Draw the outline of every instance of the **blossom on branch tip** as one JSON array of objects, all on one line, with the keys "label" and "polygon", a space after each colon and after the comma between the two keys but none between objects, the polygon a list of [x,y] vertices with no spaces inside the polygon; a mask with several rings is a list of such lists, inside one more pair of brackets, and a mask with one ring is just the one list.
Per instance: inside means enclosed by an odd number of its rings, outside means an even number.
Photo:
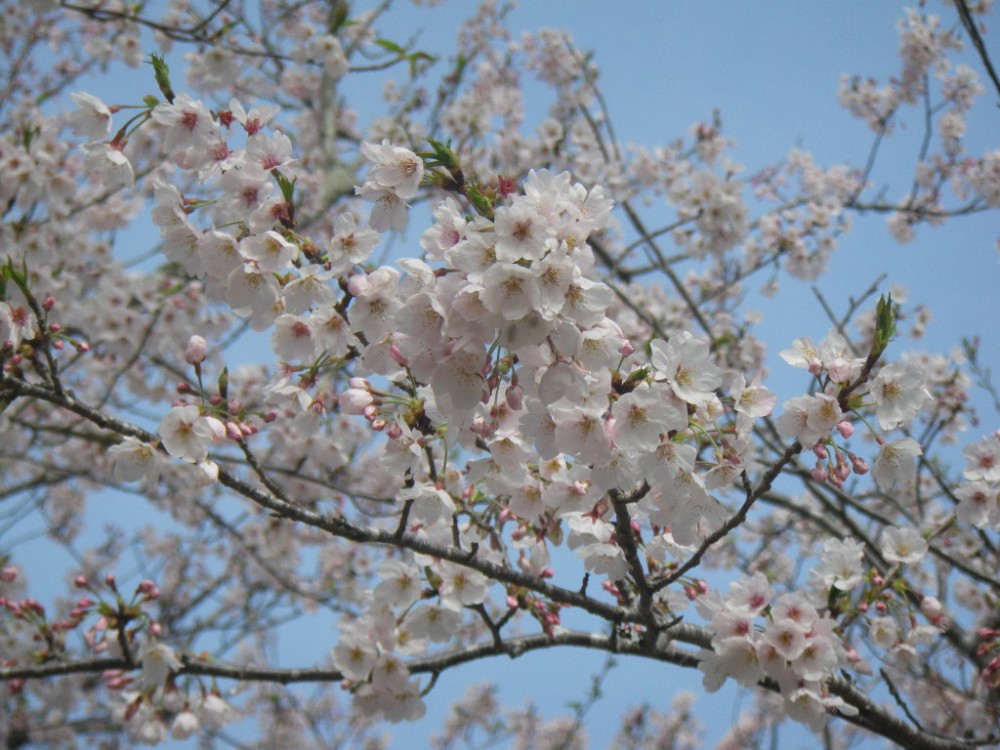
[{"label": "blossom on branch tip", "polygon": [[921,369],[912,364],[904,362],[894,362],[882,368],[870,382],[869,390],[876,405],[876,415],[882,430],[889,430],[909,423],[920,411],[925,403],[932,398],[926,388],[924,375]]},{"label": "blossom on branch tip", "polygon": [[901,527],[889,526],[883,530],[880,540],[880,546],[884,559],[889,563],[912,564],[918,562],[928,553],[929,545],[917,529],[910,527]]},{"label": "blossom on branch tip", "polygon": [[908,488],[913,484],[916,474],[916,467],[914,459],[922,455],[922,450],[918,442],[912,438],[906,437],[891,443],[882,445],[871,472],[874,479],[881,490],[888,491],[897,484],[903,488]]},{"label": "blossom on branch tip", "polygon": [[393,193],[401,199],[408,199],[416,196],[424,173],[423,161],[411,150],[390,144],[389,140],[384,140],[380,146],[364,141],[361,145],[361,152],[374,166],[369,170],[365,187],[371,185],[373,190],[382,190]]},{"label": "blossom on branch tip", "polygon": [[707,403],[714,396],[714,392],[722,383],[722,370],[711,360],[708,344],[685,331],[673,336],[667,343],[658,339],[651,342],[652,355],[651,360],[656,372],[657,379],[665,379],[679,398],[695,406]]},{"label": "blossom on branch tip", "polygon": [[205,461],[209,445],[225,436],[225,426],[215,417],[202,416],[200,408],[196,405],[174,406],[160,422],[159,432],[164,448],[174,457],[195,464]]},{"label": "blossom on branch tip", "polygon": [[798,440],[805,448],[810,448],[828,436],[834,427],[841,421],[843,414],[836,399],[826,394],[798,396],[782,404],[784,411],[775,422],[776,429],[783,438]]},{"label": "blossom on branch tip", "polygon": [[91,142],[103,140],[110,136],[112,124],[112,113],[105,103],[96,97],[88,93],[82,92],[76,92],[70,95],[77,107],[67,118],[67,123],[76,135],[85,137]]},{"label": "blossom on branch tip", "polygon": [[161,460],[159,452],[151,445],[141,441],[134,437],[128,436],[122,442],[108,448],[108,455],[112,461],[112,474],[116,481],[123,482],[129,482],[143,480],[150,484],[155,483],[159,477],[161,469]]},{"label": "blossom on branch tip", "polygon": [[178,671],[183,667],[183,663],[171,648],[165,644],[153,641],[146,641],[140,653],[140,658],[142,663],[141,678],[144,685],[150,689],[164,688],[171,673]]},{"label": "blossom on branch tip", "polygon": [[218,126],[208,108],[182,92],[177,95],[172,103],[160,103],[152,110],[152,119],[163,126],[166,131],[162,146],[170,156],[186,149],[203,149],[217,139]]},{"label": "blossom on branch tip", "polygon": [[83,145],[85,156],[85,168],[92,173],[97,175],[104,188],[110,191],[132,186],[135,180],[132,166],[129,160],[124,154],[118,144],[102,142]]}]

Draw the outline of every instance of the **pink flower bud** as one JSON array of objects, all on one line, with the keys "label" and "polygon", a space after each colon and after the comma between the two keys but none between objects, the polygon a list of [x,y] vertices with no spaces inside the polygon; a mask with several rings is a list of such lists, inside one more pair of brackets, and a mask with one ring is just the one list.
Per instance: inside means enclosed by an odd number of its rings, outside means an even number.
[{"label": "pink flower bud", "polygon": [[812,450],[818,459],[824,460],[828,458],[828,452],[825,446],[821,443],[817,443],[817,444],[813,446]]},{"label": "pink flower bud", "polygon": [[635,348],[630,342],[626,341],[620,348],[619,352],[622,357],[627,357],[635,352]]},{"label": "pink flower bud", "polygon": [[372,408],[372,404],[374,400],[370,392],[366,389],[353,387],[339,395],[338,401],[341,411],[346,414],[353,415],[367,414],[367,410]]},{"label": "pink flower bud", "polygon": [[62,326],[58,323],[52,323],[49,327],[50,331],[54,333],[57,333],[62,330]]},{"label": "pink flower bud", "polygon": [[854,426],[849,421],[843,420],[836,425],[839,432],[844,439],[849,439],[854,434]]},{"label": "pink flower bud", "polygon": [[524,394],[523,389],[518,384],[507,389],[506,394],[506,404],[513,410],[518,411],[523,408],[523,402]]},{"label": "pink flower bud", "polygon": [[105,688],[111,690],[120,690],[126,687],[130,683],[129,679],[122,677],[118,677],[116,678],[105,680]]},{"label": "pink flower bud", "polygon": [[156,585],[152,580],[146,579],[139,584],[137,588],[137,592],[145,595],[148,594],[156,589]]},{"label": "pink flower bud", "polygon": [[852,458],[852,466],[855,473],[859,475],[863,475],[868,473],[869,469],[868,463],[864,459],[854,456]]},{"label": "pink flower bud", "polygon": [[854,663],[854,668],[857,673],[861,675],[870,676],[874,673],[871,665],[866,659],[860,659]]},{"label": "pink flower bud", "polygon": [[920,606],[921,611],[934,626],[943,626],[946,622],[943,606],[939,600],[934,597],[926,596],[921,599]]},{"label": "pink flower bud", "polygon": [[207,355],[207,343],[205,339],[198,335],[193,335],[189,339],[184,352],[184,357],[186,362],[191,365],[200,365],[205,359]]},{"label": "pink flower bud", "polygon": [[43,310],[50,311],[54,308],[56,301],[55,296],[49,295],[43,299],[42,304]]},{"label": "pink flower bud", "polygon": [[53,348],[60,351],[65,349],[65,341],[61,340],[62,339],[58,339],[52,342]]},{"label": "pink flower bud", "polygon": [[0,581],[7,583],[11,583],[17,579],[19,572],[17,568],[12,566],[8,566],[0,570]]}]

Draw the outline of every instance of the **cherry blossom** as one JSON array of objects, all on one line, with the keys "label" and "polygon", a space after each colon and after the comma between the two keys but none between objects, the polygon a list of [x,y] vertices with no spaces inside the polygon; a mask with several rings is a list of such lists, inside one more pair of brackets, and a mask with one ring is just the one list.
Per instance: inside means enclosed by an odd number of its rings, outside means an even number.
[{"label": "cherry blossom", "polygon": [[199,463],[206,459],[209,446],[224,434],[224,429],[217,418],[202,416],[201,411],[197,405],[175,406],[164,417],[159,426],[159,433],[165,449],[174,457],[193,463]]},{"label": "cherry blossom", "polygon": [[880,448],[878,456],[872,469],[872,475],[881,489],[888,490],[897,484],[904,488],[911,486],[915,475],[915,466],[914,459],[923,454],[920,445],[912,438],[907,437],[894,442],[885,444]]},{"label": "cherry blossom", "polygon": [[74,92],[71,96],[77,108],[68,118],[68,123],[74,134],[85,137],[92,142],[102,140],[111,134],[112,114],[106,104],[96,97],[86,92]]}]

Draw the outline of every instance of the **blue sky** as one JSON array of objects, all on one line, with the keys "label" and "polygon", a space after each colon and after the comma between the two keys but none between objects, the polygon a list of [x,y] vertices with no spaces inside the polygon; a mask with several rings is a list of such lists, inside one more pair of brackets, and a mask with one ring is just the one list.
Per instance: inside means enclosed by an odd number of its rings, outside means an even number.
[{"label": "blue sky", "polygon": [[[821,164],[863,164],[871,139],[868,129],[836,104],[836,90],[842,72],[885,77],[896,70],[896,20],[903,15],[900,4],[855,0],[819,4],[772,0],[767,3],[561,0],[526,1],[509,18],[514,31],[551,27],[569,30],[580,48],[591,51],[601,72],[600,82],[620,138],[652,147],[685,134],[694,122],[710,120],[713,110],[720,110],[725,132],[740,144],[732,156],[752,171],[782,158],[794,144],[814,153]],[[901,247],[885,232],[883,216],[860,217],[833,257],[830,274],[817,283],[836,310],[841,310],[847,296],[861,292],[880,274],[910,290],[910,301],[930,303],[935,317],[922,348],[946,353],[964,335],[983,334],[983,359],[1000,372],[1000,339],[995,332],[999,279],[995,215],[962,219],[940,228],[920,227],[915,242]],[[440,723],[448,705],[471,681],[497,680],[503,701],[517,707],[530,697],[545,714],[567,713],[566,702],[584,698],[591,675],[601,668],[604,655],[565,649],[528,655],[516,661],[496,659],[448,672],[427,699],[428,716],[418,724],[392,727],[398,749],[421,746]],[[686,688],[701,694],[699,674],[623,657],[604,684],[604,696],[585,721],[593,749],[609,743],[624,708],[644,701],[665,710],[674,691]],[[777,377],[784,366],[775,355],[801,335],[822,338],[828,328],[808,284],[788,280],[776,300],[755,299],[752,304],[765,314],[758,333],[769,344],[771,366]],[[419,46],[445,58],[454,45],[455,17],[472,12],[475,3],[455,1],[429,11],[416,11],[402,1],[385,36],[401,42],[419,32]],[[908,186],[921,132],[919,112],[907,112],[901,133],[887,144],[875,179],[888,186],[887,198],[900,197]],[[708,728],[706,746],[718,739],[738,713],[738,692],[728,687],[715,696],[698,696],[699,713]],[[968,123],[970,151],[995,147],[1000,115],[988,93]],[[303,635],[314,634],[307,652],[286,651],[290,665],[316,659],[316,643],[334,643],[327,624],[302,625]],[[152,79],[146,68],[121,74],[107,86],[144,92]],[[776,378],[784,399],[805,383],[795,372]],[[781,747],[811,746],[811,737],[796,729]],[[528,99],[528,121],[544,118],[544,104]],[[952,8],[933,6],[928,10],[945,14],[950,25]],[[987,36],[987,43],[1000,59],[1000,47]],[[976,58],[966,55],[969,65],[982,74]]]}]

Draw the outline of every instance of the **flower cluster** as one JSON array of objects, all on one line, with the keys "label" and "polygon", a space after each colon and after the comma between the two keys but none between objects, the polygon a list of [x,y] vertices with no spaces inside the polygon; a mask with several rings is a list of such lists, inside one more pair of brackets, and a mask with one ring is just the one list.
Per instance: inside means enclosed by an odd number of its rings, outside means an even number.
[{"label": "flower cluster", "polygon": [[[753,686],[766,675],[779,684],[787,714],[818,729],[823,726],[827,712],[834,711],[849,715],[857,710],[828,691],[824,684],[845,661],[845,655],[838,636],[834,632],[835,621],[820,614],[809,598],[798,594],[785,594],[775,597],[766,577],[758,573],[730,584],[730,594],[701,597],[697,602],[699,612],[712,623],[712,651],[702,651],[700,664],[706,689],[716,691],[729,676],[744,686]],[[845,589],[851,587],[839,580],[833,584]],[[764,617],[763,627],[757,625],[757,617]]]}]

